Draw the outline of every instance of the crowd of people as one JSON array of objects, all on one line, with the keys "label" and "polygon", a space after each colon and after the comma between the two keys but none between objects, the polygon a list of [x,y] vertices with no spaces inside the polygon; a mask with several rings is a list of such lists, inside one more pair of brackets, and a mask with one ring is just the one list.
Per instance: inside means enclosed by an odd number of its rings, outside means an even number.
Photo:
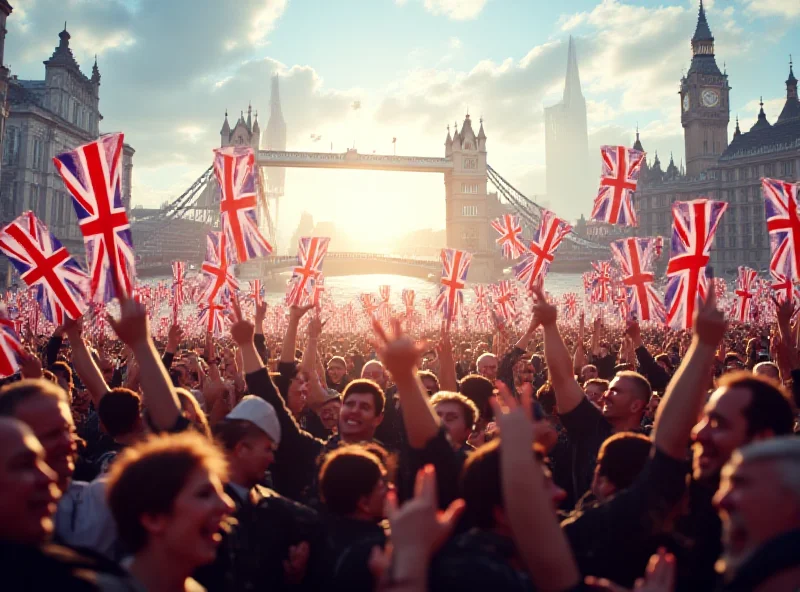
[{"label": "crowd of people", "polygon": [[292,307],[282,336],[265,327],[266,305],[258,304],[252,316],[231,302],[235,322],[226,336],[192,340],[173,324],[164,343],[153,339],[143,304],[123,298],[118,318],[108,320],[116,338],[90,343],[82,331],[89,320],[72,320],[46,337],[28,337],[19,375],[6,379],[0,391],[0,560],[3,590],[211,591],[334,590],[360,591],[497,590],[796,591],[800,587],[800,440],[795,436],[800,388],[799,326],[792,303],[776,303],[774,325],[729,325],[712,292],[697,312],[691,331],[677,332],[632,321],[611,329],[599,319],[566,324],[543,292],[536,292],[527,328],[497,327],[496,332],[409,335],[400,319],[373,321],[371,335],[331,334],[313,307]]}]

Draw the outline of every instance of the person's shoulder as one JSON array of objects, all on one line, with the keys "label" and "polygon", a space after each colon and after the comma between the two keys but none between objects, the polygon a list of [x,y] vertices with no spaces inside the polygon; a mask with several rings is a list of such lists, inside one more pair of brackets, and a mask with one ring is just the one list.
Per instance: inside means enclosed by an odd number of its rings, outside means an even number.
[{"label": "person's shoulder", "polygon": [[260,497],[259,505],[271,507],[282,513],[290,514],[296,518],[302,518],[308,521],[318,521],[319,517],[318,512],[309,506],[288,498],[269,488],[259,485],[255,485]]}]

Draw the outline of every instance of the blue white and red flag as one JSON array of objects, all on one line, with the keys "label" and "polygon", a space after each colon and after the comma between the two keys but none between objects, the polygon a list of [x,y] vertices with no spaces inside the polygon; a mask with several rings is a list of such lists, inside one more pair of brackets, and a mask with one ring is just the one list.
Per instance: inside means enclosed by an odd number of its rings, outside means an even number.
[{"label": "blue white and red flag", "polygon": [[571,232],[572,228],[567,222],[559,218],[552,212],[548,210],[542,210],[540,225],[530,245],[530,254],[514,267],[515,277],[524,284],[528,292],[532,291],[535,286],[541,285],[552,261],[556,250],[565,237]]},{"label": "blue white and red flag", "polygon": [[224,309],[225,307],[219,304],[211,303],[199,309],[198,320],[205,333],[210,333],[216,337],[221,337],[226,330],[227,320]]},{"label": "blue white and red flag", "polygon": [[323,273],[320,273],[314,281],[314,284],[312,296],[312,302],[314,307],[320,307],[322,303],[323,298],[326,291],[325,282],[325,277]]},{"label": "blue white and red flag", "polygon": [[565,314],[565,319],[570,319],[574,317],[577,313],[578,302],[577,301],[577,294],[573,292],[563,294],[563,303]]},{"label": "blue white and red flag", "polygon": [[374,318],[379,306],[374,294],[368,293],[362,293],[359,298],[365,312],[369,318]]},{"label": "blue white and red flag", "polygon": [[674,329],[691,329],[698,299],[704,303],[707,292],[706,268],[710,259],[709,253],[717,227],[723,214],[728,207],[728,203],[703,199],[699,199],[687,202],[675,202],[672,207],[673,219],[673,230],[671,244],[671,256],[667,269],[668,280],[665,297],[665,304],[667,312],[667,324]]},{"label": "blue white and red flag", "polygon": [[230,259],[231,251],[228,245],[226,235],[220,232],[209,232],[207,236],[207,247],[206,258],[201,267],[202,285],[201,300],[207,304],[216,304],[227,300],[239,290],[239,284],[234,274]]},{"label": "blue white and red flag", "polygon": [[504,257],[512,259],[516,259],[527,250],[522,240],[522,227],[519,221],[519,216],[512,214],[506,214],[490,222],[492,226],[501,236],[496,239],[496,243],[502,245],[502,252]]},{"label": "blue white and red flag", "polygon": [[13,375],[19,371],[18,356],[22,354],[23,348],[13,321],[9,319],[7,311],[4,306],[0,306],[0,378],[5,378]]},{"label": "blue white and red flag", "polygon": [[316,280],[322,272],[322,266],[329,246],[330,238],[324,237],[300,237],[298,247],[298,265],[293,268],[293,274],[289,281],[286,298],[287,306],[301,305],[312,298]]},{"label": "blue white and red flag", "polygon": [[80,229],[84,239],[90,280],[89,299],[98,302],[109,302],[115,297],[131,295],[135,281],[135,259],[130,227],[121,191],[123,133],[103,135],[97,140],[56,156],[54,160],[55,166],[72,197]]},{"label": "blue white and red flag", "polygon": [[629,315],[634,315],[638,321],[655,321],[664,322],[666,314],[664,305],[653,285],[654,280],[653,261],[655,254],[656,240],[652,238],[637,238],[633,237],[614,241],[610,245],[613,257],[621,269],[621,280],[627,300],[627,311]]},{"label": "blue white and red flag", "polygon": [[255,155],[252,148],[231,146],[215,150],[214,167],[215,175],[221,190],[220,206],[222,231],[226,236],[233,253],[232,263],[242,263],[250,259],[266,256],[272,252],[272,247],[259,230],[257,220],[257,199],[255,175]]},{"label": "blue white and red flag", "polygon": [[798,209],[798,188],[800,184],[767,178],[762,178],[762,191],[765,201],[767,228],[770,238],[771,255],[770,270],[780,275],[784,275],[794,281],[800,281],[800,213]]},{"label": "blue white and red flag", "polygon": [[463,304],[463,290],[465,286],[472,255],[468,252],[450,248],[445,248],[441,250],[442,271],[440,291],[435,304],[436,309],[440,311],[449,326],[455,318]]},{"label": "blue white and red flag", "polygon": [[736,299],[736,321],[743,323],[751,321],[753,317],[753,299],[755,295],[756,283],[758,272],[754,269],[739,265],[738,270],[737,286],[735,291]]},{"label": "blue white and red flag", "polygon": [[407,316],[411,316],[414,312],[415,298],[415,290],[411,289],[402,289],[402,300],[405,307]]},{"label": "blue white and red flag", "polygon": [[601,146],[602,171],[599,190],[594,202],[591,218],[596,221],[629,226],[637,226],[637,220],[633,200],[633,195],[636,189],[639,174],[645,154],[640,151],[622,146]]},{"label": "blue white and red flag", "polygon": [[513,289],[511,280],[502,280],[492,286],[494,309],[501,318],[507,321],[512,320],[517,314],[515,303]]},{"label": "blue white and red flag", "polygon": [[591,263],[593,270],[591,277],[592,283],[590,300],[594,303],[606,303],[612,301],[612,286],[611,261],[600,261]]},{"label": "blue white and red flag", "polygon": [[172,322],[177,324],[178,312],[184,303],[185,293],[185,284],[186,262],[180,261],[174,261],[172,264],[173,279],[172,292],[172,303],[173,311]]},{"label": "blue white and red flag", "polygon": [[10,260],[18,272],[23,282],[33,290],[36,299],[47,320],[56,325],[62,325],[66,319],[76,319],[88,309],[84,296],[89,286],[89,278],[60,242],[32,212],[25,212],[0,231],[0,249]]},{"label": "blue white and red flag", "polygon": [[262,280],[256,279],[249,282],[249,288],[248,299],[253,301],[256,306],[262,305],[264,293],[265,292]]},{"label": "blue white and red flag", "polygon": [[774,281],[771,285],[771,288],[778,302],[795,301],[800,300],[800,282],[794,282],[784,274],[779,274],[772,270],[769,270]]}]

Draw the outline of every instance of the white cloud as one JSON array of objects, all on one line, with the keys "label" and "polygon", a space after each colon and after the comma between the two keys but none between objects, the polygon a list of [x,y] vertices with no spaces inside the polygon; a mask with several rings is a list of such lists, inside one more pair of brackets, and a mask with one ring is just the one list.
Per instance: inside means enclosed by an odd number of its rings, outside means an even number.
[{"label": "white cloud", "polygon": [[800,17],[800,2],[797,0],[743,0],[746,11],[757,16],[768,17],[772,17],[793,18]]},{"label": "white cloud", "polygon": [[483,9],[488,0],[425,0],[424,5],[426,10],[435,15],[443,15],[454,20],[468,20],[475,19]]},{"label": "white cloud", "polygon": [[188,141],[193,143],[198,141],[206,131],[203,127],[197,125],[190,124],[179,127],[176,131]]},{"label": "white cloud", "polygon": [[462,44],[461,40],[457,37],[451,37],[449,40],[449,48],[454,50],[457,49],[461,48]]},{"label": "white cloud", "polygon": [[[741,132],[747,132],[757,120],[760,109],[760,99],[753,99],[746,104],[743,108],[743,112],[738,114],[740,125]],[[771,123],[775,123],[786,102],[785,96],[783,97],[768,99],[764,101],[764,109],[767,120]]]},{"label": "white cloud", "polygon": [[263,4],[262,8],[257,9],[252,18],[252,26],[251,31],[248,37],[251,42],[255,44],[263,44],[266,40],[267,35],[273,30],[277,22],[281,17],[285,11],[288,0],[261,0]]},{"label": "white cloud", "polygon": [[79,52],[86,54],[91,54],[102,55],[109,50],[126,49],[136,44],[136,40],[130,31],[124,30],[119,30],[96,34],[92,30],[81,28],[77,28],[72,31],[71,47]]}]

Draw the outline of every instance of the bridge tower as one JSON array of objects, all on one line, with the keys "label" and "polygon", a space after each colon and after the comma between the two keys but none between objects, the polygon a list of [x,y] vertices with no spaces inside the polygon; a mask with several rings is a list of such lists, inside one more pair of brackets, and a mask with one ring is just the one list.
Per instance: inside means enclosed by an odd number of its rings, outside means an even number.
[{"label": "bridge tower", "polygon": [[[262,228],[267,227],[276,253],[278,253],[276,230],[278,222],[279,200],[284,195],[285,167],[261,167],[260,170],[262,186],[265,190],[267,211],[260,207],[259,222]],[[264,149],[270,151],[286,151],[286,125],[281,108],[279,85],[279,79],[276,74],[271,81],[270,114],[267,126],[263,134],[262,144]]]},{"label": "bridge tower", "polygon": [[493,259],[489,237],[490,224],[489,215],[489,199],[487,189],[487,164],[486,137],[481,119],[478,135],[474,133],[470,117],[467,113],[460,132],[456,124],[452,139],[449,130],[445,147],[445,156],[452,159],[453,167],[445,173],[446,207],[446,234],[448,247],[465,250],[473,254],[468,280],[478,282],[491,281],[493,273]]}]

